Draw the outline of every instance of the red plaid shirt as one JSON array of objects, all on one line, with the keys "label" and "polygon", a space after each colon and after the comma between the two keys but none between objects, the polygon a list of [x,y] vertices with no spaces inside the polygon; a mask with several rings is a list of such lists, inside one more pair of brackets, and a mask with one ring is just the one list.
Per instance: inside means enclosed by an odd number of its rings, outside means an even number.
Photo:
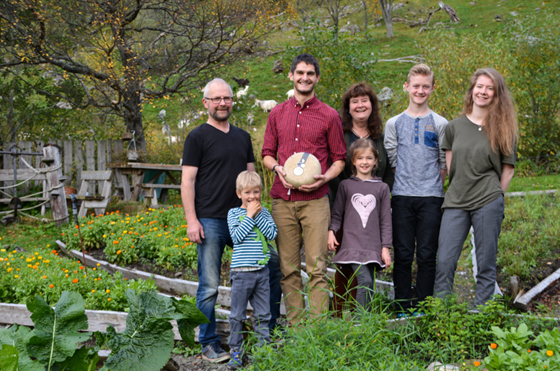
[{"label": "red plaid shirt", "polygon": [[[346,147],[340,118],[337,111],[322,102],[315,97],[313,97],[301,106],[294,97],[276,106],[269,114],[261,157],[270,156],[278,159],[279,164],[283,165],[290,156],[298,152],[305,152],[313,154],[320,162],[323,175],[329,168],[328,160],[330,155],[332,162],[346,159]],[[312,192],[303,192],[293,189],[288,196],[288,189],[285,189],[277,175],[270,193],[272,198],[281,198],[287,201],[308,201],[324,197],[328,192],[328,184],[326,183],[318,189]]]}]

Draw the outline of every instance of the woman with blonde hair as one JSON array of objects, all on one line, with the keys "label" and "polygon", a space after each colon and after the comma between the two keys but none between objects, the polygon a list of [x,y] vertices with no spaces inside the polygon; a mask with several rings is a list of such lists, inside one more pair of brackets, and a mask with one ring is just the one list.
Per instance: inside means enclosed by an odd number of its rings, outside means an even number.
[{"label": "woman with blonde hair", "polygon": [[440,230],[436,277],[434,293],[439,297],[447,296],[452,292],[455,272],[464,242],[471,226],[473,226],[478,268],[476,279],[476,296],[475,305],[483,305],[491,299],[494,293],[496,274],[496,258],[501,224],[504,217],[504,195],[513,177],[518,136],[517,122],[513,102],[504,80],[499,72],[492,68],[478,69],[472,76],[470,86],[465,97],[463,115],[449,123],[446,128],[442,148],[446,150],[446,160],[449,173],[449,186],[442,207],[444,211]]}]

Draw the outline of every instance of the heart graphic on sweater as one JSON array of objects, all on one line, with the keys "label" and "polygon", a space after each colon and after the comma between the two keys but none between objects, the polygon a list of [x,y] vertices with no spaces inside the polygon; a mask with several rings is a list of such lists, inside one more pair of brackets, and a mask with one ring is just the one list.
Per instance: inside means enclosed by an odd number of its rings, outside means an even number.
[{"label": "heart graphic on sweater", "polygon": [[375,208],[376,204],[376,200],[375,196],[370,194],[365,196],[359,193],[357,193],[352,196],[351,203],[358,213],[361,219],[363,227],[366,228],[367,222],[371,213]]}]

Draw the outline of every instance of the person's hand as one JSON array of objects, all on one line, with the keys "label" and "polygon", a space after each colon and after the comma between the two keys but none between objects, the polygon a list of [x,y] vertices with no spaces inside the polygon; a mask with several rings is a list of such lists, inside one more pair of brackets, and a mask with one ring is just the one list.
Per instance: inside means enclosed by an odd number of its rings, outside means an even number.
[{"label": "person's hand", "polygon": [[195,219],[195,220],[188,223],[187,226],[187,233],[188,237],[191,242],[200,243],[203,241],[201,240],[205,238],[203,227],[198,220],[199,219]]},{"label": "person's hand", "polygon": [[262,208],[260,201],[256,201],[256,200],[248,203],[247,210],[247,216],[253,219],[256,216],[259,214]]},{"label": "person's hand", "polygon": [[308,193],[316,190],[329,181],[327,177],[324,175],[316,175],[313,177],[317,180],[315,183],[308,185],[303,185],[297,189],[303,192],[307,192]]},{"label": "person's hand", "polygon": [[280,165],[275,167],[275,170],[280,180],[285,188],[290,189],[294,189],[295,187],[286,181],[285,177],[286,175],[286,173],[283,167],[283,166]]},{"label": "person's hand", "polygon": [[386,266],[387,269],[392,263],[391,257],[389,249],[390,248],[384,247],[382,249],[382,260]]},{"label": "person's hand", "polygon": [[336,251],[337,247],[338,245],[339,247],[339,243],[336,238],[335,235],[334,231],[330,230],[329,229],[328,240],[328,247],[329,251]]}]

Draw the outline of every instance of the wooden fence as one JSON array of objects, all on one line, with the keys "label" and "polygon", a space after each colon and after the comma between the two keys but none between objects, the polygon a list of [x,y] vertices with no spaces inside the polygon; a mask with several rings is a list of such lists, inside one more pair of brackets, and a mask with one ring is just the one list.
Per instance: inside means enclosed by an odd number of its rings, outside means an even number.
[{"label": "wooden fence", "polygon": [[[76,140],[51,140],[46,143],[41,141],[22,141],[14,143],[5,142],[2,150],[9,151],[15,143],[24,153],[25,152],[42,152],[42,148],[47,144],[56,144],[60,149],[62,154],[63,174],[67,178],[64,184],[78,188],[81,182],[80,174],[82,170],[92,171],[97,170],[106,170],[108,163],[121,161],[124,159],[125,143],[121,140],[112,140],[88,140],[84,141]],[[4,154],[0,159],[0,169],[7,170],[13,170],[13,159],[11,155]],[[41,156],[19,156],[36,168],[41,168]],[[17,169],[24,170],[28,169],[22,161],[18,159],[16,165]],[[117,186],[121,186],[120,179],[113,179]],[[89,194],[95,194],[94,184]],[[4,182],[4,186],[11,185],[14,182]]]}]

